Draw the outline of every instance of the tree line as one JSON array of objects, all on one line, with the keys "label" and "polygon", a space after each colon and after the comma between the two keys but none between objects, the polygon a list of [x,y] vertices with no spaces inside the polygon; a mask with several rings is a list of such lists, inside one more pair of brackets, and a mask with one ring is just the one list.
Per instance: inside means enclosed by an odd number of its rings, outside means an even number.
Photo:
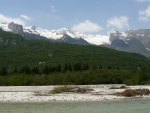
[{"label": "tree line", "polygon": [[[5,67],[0,68],[0,76],[12,75],[17,74],[41,74],[39,75],[43,74],[47,74],[46,75],[54,73],[62,72],[63,73],[68,71],[72,72],[73,71],[84,71],[94,69],[94,70],[97,69],[102,69],[102,65],[100,65],[99,67],[93,66],[94,67],[90,67],[88,63],[85,64],[77,63],[71,65],[70,63],[67,63],[63,66],[60,65],[60,64],[56,66],[52,66],[48,65],[50,66],[47,65],[43,68],[42,69],[38,67],[31,68],[28,66],[27,65],[20,68],[15,67],[13,70],[9,71],[9,69]],[[114,69],[110,66],[108,66],[108,69]],[[119,69],[118,67],[117,69]]]},{"label": "tree line", "polygon": [[29,85],[59,85],[74,84],[78,85],[97,84],[126,84],[130,85],[145,84],[150,84],[150,69],[149,67],[145,67],[137,70],[133,72],[127,71],[129,70],[124,70],[116,68],[112,68],[110,65],[108,68],[103,68],[102,64],[98,67],[91,67],[87,64],[76,63],[72,65],[67,63],[62,67],[61,65],[53,66],[45,66],[44,68],[40,69],[38,67],[32,68],[27,67],[29,66],[23,66],[23,67],[19,69],[15,68],[13,71],[9,72],[8,71],[6,67],[2,67],[0,70],[0,84],[1,86],[6,85],[10,86],[9,85],[15,86],[24,85],[28,86]]}]

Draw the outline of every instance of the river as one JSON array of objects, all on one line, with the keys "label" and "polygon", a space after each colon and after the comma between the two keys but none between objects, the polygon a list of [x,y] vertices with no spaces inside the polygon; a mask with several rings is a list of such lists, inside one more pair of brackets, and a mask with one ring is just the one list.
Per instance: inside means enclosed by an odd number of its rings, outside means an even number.
[{"label": "river", "polygon": [[107,100],[106,101],[90,102],[58,102],[40,103],[0,103],[0,113],[150,113],[150,99],[130,99],[125,100],[115,100],[111,101]]}]

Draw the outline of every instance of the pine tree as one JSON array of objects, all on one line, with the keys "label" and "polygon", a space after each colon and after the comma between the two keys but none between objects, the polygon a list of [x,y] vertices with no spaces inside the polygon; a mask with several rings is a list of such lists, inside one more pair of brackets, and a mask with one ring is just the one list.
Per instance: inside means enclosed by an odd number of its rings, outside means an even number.
[{"label": "pine tree", "polygon": [[1,71],[1,75],[5,75],[3,76],[7,75],[7,71],[6,67],[2,67]]},{"label": "pine tree", "polygon": [[69,67],[67,63],[66,63],[64,67],[63,72],[65,72],[69,70]]},{"label": "pine tree", "polygon": [[68,66],[68,70],[71,71],[72,71],[72,67],[70,63]]},{"label": "pine tree", "polygon": [[16,67],[15,66],[14,73],[17,74],[18,72],[18,71]]},{"label": "pine tree", "polygon": [[25,66],[25,74],[31,74],[31,69],[27,66]]},{"label": "pine tree", "polygon": [[40,68],[36,67],[32,69],[32,73],[37,74],[41,73],[39,71],[39,69]]},{"label": "pine tree", "polygon": [[47,75],[49,74],[49,69],[47,65],[46,65],[44,69],[43,68],[43,73]]},{"label": "pine tree", "polygon": [[89,70],[89,65],[87,63],[83,65],[83,70]]},{"label": "pine tree", "polygon": [[102,69],[103,68],[101,64],[100,63],[99,69]]},{"label": "pine tree", "polygon": [[62,70],[60,63],[57,67],[56,65],[56,70],[57,72],[61,72]]}]

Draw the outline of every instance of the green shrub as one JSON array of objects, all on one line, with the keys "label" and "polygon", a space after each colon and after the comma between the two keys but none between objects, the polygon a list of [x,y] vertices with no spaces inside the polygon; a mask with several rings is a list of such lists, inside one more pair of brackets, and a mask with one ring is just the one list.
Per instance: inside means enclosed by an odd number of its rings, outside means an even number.
[{"label": "green shrub", "polygon": [[69,85],[65,86],[67,85],[64,86],[56,87],[48,93],[52,94],[56,94],[66,92],[80,93],[84,93],[88,91],[94,91],[91,89],[86,88],[75,86],[67,86]]}]

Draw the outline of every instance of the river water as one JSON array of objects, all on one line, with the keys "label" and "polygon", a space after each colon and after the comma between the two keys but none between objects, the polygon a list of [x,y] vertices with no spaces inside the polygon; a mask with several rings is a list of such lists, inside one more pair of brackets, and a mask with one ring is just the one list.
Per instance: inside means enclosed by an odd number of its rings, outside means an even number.
[{"label": "river water", "polygon": [[0,103],[0,113],[150,113],[150,99],[132,99],[128,100],[115,100],[111,101],[105,100],[107,101],[91,102],[59,102],[41,103]]}]

